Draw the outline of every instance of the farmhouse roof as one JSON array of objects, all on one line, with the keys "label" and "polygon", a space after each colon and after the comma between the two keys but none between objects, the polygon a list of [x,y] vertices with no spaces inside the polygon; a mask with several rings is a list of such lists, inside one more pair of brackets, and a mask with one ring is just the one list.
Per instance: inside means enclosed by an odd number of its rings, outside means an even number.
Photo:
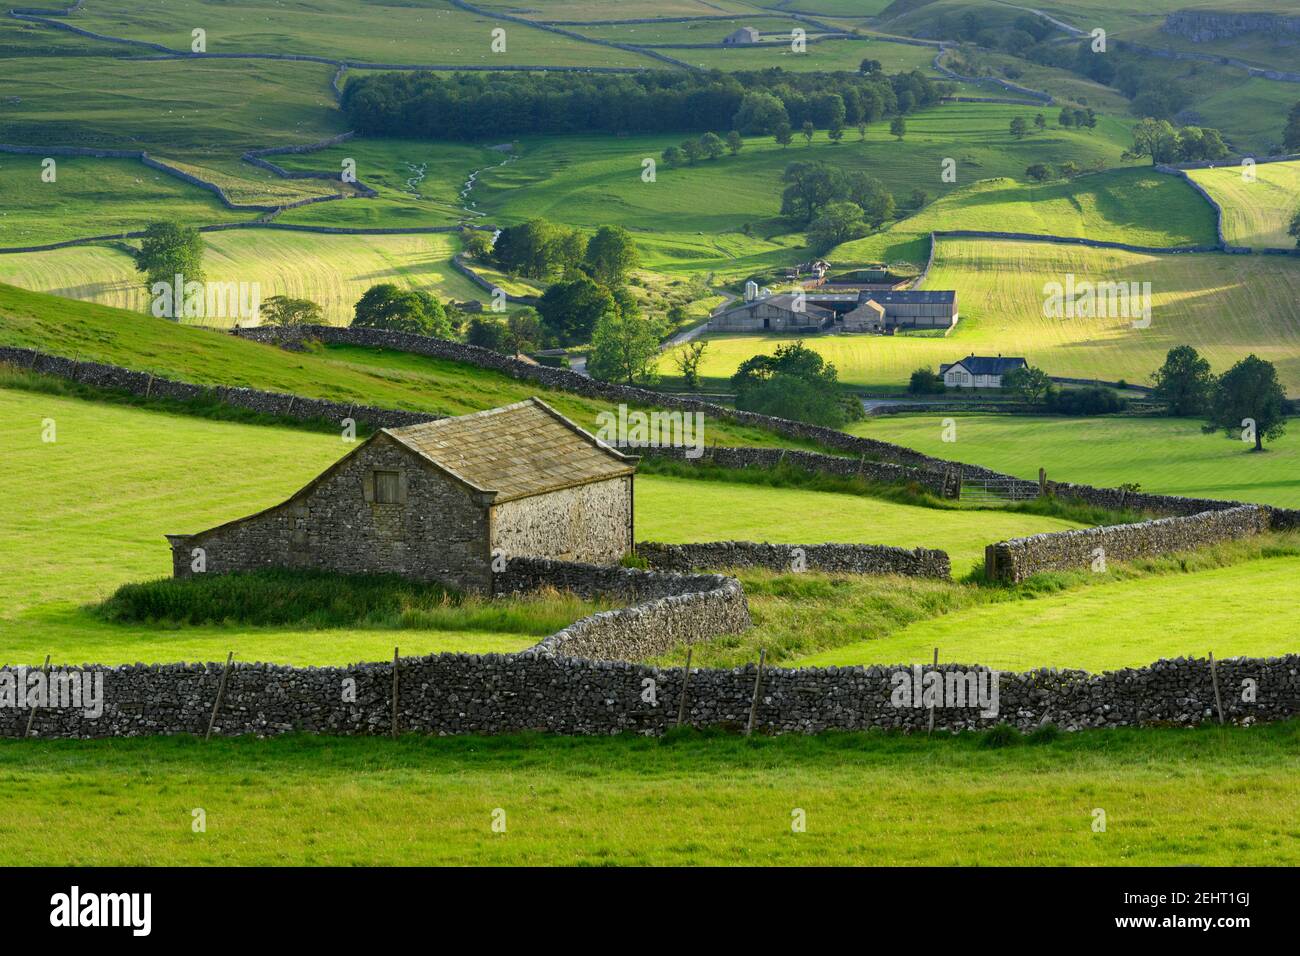
[{"label": "farmhouse roof", "polygon": [[496,492],[496,503],[633,473],[637,458],[619,453],[535,397],[518,403],[462,416],[384,430],[386,434],[465,483],[483,492]]},{"label": "farmhouse roof", "polygon": [[873,291],[869,293],[863,293],[863,298],[871,298],[884,305],[921,304],[951,304],[955,302],[956,292],[952,290],[892,290],[888,291]]},{"label": "farmhouse roof", "polygon": [[1026,365],[1027,361],[1022,357],[1008,357],[998,356],[994,357],[970,355],[942,368],[942,372],[959,364],[972,375],[1000,375]]}]

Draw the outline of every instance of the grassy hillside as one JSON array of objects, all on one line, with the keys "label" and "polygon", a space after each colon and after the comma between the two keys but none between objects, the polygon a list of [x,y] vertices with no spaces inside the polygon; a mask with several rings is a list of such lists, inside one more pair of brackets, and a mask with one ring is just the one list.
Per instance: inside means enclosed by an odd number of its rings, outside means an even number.
[{"label": "grassy hillside", "polygon": [[[901,335],[887,338],[842,335],[810,338],[807,343],[836,364],[843,382],[867,386],[904,384],[913,368],[937,366],[971,353],[1022,355],[1051,374],[1144,382],[1176,344],[1193,344],[1222,372],[1250,352],[1274,362],[1291,395],[1300,392],[1300,260],[1268,256],[1235,256],[1212,254],[1160,256],[1047,244],[973,240],[943,240],[924,287],[957,290],[961,318],[955,331],[946,338]],[[1070,273],[1079,281],[1150,282],[1153,302],[1151,327],[1136,329],[1127,318],[1061,319],[1043,317],[1047,283],[1064,283]],[[702,371],[711,376],[729,376],[743,360],[791,339],[772,335],[712,335]]]},{"label": "grassy hillside", "polygon": [[1267,163],[1254,166],[1254,181],[1244,179],[1242,166],[1189,171],[1189,175],[1212,195],[1224,210],[1223,232],[1228,243],[1259,248],[1295,248],[1297,239],[1287,234],[1291,219],[1300,209],[1300,161],[1280,163]]},{"label": "grassy hillside", "polygon": [[[1123,417],[1083,418],[936,413],[874,417],[849,427],[852,433],[905,445],[932,455],[980,465],[1034,480],[1041,466],[1051,478],[1109,487],[1135,482],[1148,492],[1251,501],[1287,507],[1300,507],[1300,435],[1294,427],[1262,455],[1252,453],[1248,444],[1227,438],[1220,432],[1203,434],[1198,420]],[[943,421],[956,420],[956,442],[942,441]]]},{"label": "grassy hillside", "polygon": [[[203,0],[95,0],[69,21],[80,27],[111,36],[159,42],[175,49],[189,49],[193,24],[205,24],[208,52],[264,52],[306,54],[396,64],[493,65],[650,66],[652,61],[640,55],[470,13],[439,0],[384,6],[379,16],[372,5],[338,0],[276,2],[272,0],[249,0],[216,16]],[[498,54],[491,49],[492,29],[506,28],[506,49]]]},{"label": "grassy hillside", "polygon": [[[833,145],[820,130],[808,147],[802,137],[784,149],[767,137],[748,137],[740,154],[676,169],[659,168],[654,184],[641,181],[642,159],[659,158],[665,147],[678,143],[683,136],[567,136],[523,139],[518,162],[487,171],[475,191],[480,210],[493,220],[518,221],[538,215],[578,225],[618,223],[640,232],[720,234],[739,231],[746,222],[759,225],[779,214],[783,171],[790,162],[816,160],[848,169],[862,169],[883,180],[901,201],[918,187],[935,196],[992,176],[1021,177],[1030,162],[1073,160],[1084,166],[1098,159],[1115,166],[1128,142],[1126,124],[1107,116],[1094,131],[1050,129],[1014,142],[1007,131],[1013,116],[1031,120],[1038,111],[1029,107],[981,104],[950,104],[907,117],[907,135],[901,142],[889,135],[887,122],[869,127],[865,143],[850,129],[841,145]],[[945,184],[940,177],[945,157],[957,161],[957,184]],[[761,227],[759,233],[767,236],[773,228]]]},{"label": "grassy hillside", "polygon": [[1178,178],[1143,169],[1112,170],[1073,180],[1036,185],[1009,179],[983,180],[949,193],[917,213],[876,234],[839,246],[828,255],[836,263],[905,261],[924,267],[930,253],[929,233],[936,230],[963,230],[1009,231],[1156,246],[1213,244],[1216,240],[1214,210],[1192,188]]},{"label": "grassy hillside", "polygon": [[234,158],[249,148],[311,143],[347,129],[329,87],[333,66],[311,62],[252,60],[146,60],[82,56],[78,57],[0,58],[0,86],[17,99],[4,104],[5,142],[34,145],[88,146],[121,149],[145,149],[161,158],[220,153]]},{"label": "grassy hillside", "polygon": [[[772,739],[691,738],[665,743],[635,737],[570,739],[541,737],[214,740],[202,748],[187,740],[0,742],[0,767],[8,782],[0,860],[9,865],[223,864],[735,865],[1231,865],[1247,858],[1282,866],[1300,863],[1292,822],[1300,808],[1300,732],[1294,722],[1253,728],[1153,729],[1086,732],[1026,746],[992,749],[977,735],[902,738],[878,735],[790,736]],[[193,806],[207,810],[208,831],[197,839],[188,828]],[[491,833],[491,809],[506,810],[507,835]],[[1091,832],[1093,807],[1107,809],[1107,834]],[[807,833],[791,834],[791,808],[806,812]]]},{"label": "grassy hillside", "polygon": [[[186,326],[150,316],[61,299],[0,285],[0,344],[32,348],[76,358],[108,362],[194,383],[237,385],[349,402],[456,415],[507,404],[537,395],[589,429],[596,427],[596,414],[610,406],[464,364],[397,353],[347,347],[293,353],[199,327]],[[726,445],[799,445],[763,430],[708,420],[706,440]]]},{"label": "grassy hillside", "polygon": [[105,235],[142,229],[164,208],[177,219],[189,222],[217,223],[252,219],[257,213],[231,211],[221,204],[214,194],[131,160],[72,158],[56,158],[56,182],[42,181],[42,157],[0,154],[0,248],[44,244],[93,235]]}]

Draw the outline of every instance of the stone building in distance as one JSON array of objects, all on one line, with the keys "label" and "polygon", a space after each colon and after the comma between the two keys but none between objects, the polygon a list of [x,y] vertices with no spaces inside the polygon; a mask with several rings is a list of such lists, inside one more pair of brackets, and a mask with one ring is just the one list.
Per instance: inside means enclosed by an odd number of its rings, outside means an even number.
[{"label": "stone building in distance", "polygon": [[174,576],[279,568],[298,568],[350,573],[394,573],[472,591],[490,591],[493,556],[546,558],[604,564],[617,563],[633,547],[633,482],[637,460],[606,445],[538,399],[476,413],[377,432],[286,501],[261,512],[191,535],[170,535]]}]

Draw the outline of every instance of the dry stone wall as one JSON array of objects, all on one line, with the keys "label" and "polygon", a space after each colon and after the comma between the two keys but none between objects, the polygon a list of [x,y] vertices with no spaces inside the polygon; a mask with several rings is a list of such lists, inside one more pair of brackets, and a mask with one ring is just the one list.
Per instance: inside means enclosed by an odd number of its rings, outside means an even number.
[{"label": "dry stone wall", "polygon": [[1253,504],[1182,517],[1168,517],[1134,524],[1107,526],[1042,534],[990,544],[986,549],[986,571],[993,580],[1017,583],[1039,572],[1092,568],[1100,557],[1109,562],[1164,555],[1266,532],[1270,527],[1268,511]]},{"label": "dry stone wall", "polygon": [[688,544],[638,543],[636,552],[651,568],[673,571],[689,571],[697,569],[723,569],[762,568],[780,572],[803,571],[873,575],[897,575],[945,579],[950,577],[950,559],[945,551],[920,548],[912,549],[870,544],[819,544],[797,545],[726,541]]},{"label": "dry stone wall", "polygon": [[[684,669],[531,654],[478,656],[443,654],[398,661],[397,719],[400,732],[439,735],[540,731],[570,735],[661,734],[674,726],[684,681]],[[1096,675],[1070,669],[998,674],[996,714],[975,706],[936,706],[935,729],[954,732],[1006,723],[1027,732],[1049,722],[1068,731],[1123,726],[1193,726],[1217,719],[1213,678],[1206,660],[1180,659]],[[213,731],[222,736],[300,732],[342,735],[385,735],[392,730],[394,664],[390,662],[310,668],[238,663],[231,669]],[[880,730],[924,732],[929,708],[894,705],[900,683],[936,670],[955,686],[987,672],[954,663],[920,669],[908,665],[763,670],[754,729],[763,734]],[[102,679],[103,712],[96,718],[75,707],[34,709],[33,736],[86,738],[205,733],[223,669],[221,663],[88,667],[77,675]],[[1240,724],[1284,720],[1300,714],[1300,654],[1274,658],[1237,658],[1215,662],[1225,720]],[[757,675],[754,665],[730,670],[692,669],[686,688],[685,726],[741,728],[747,720]],[[30,710],[0,706],[0,736],[22,737]],[[0,688],[29,676],[26,671],[1,668]]]}]

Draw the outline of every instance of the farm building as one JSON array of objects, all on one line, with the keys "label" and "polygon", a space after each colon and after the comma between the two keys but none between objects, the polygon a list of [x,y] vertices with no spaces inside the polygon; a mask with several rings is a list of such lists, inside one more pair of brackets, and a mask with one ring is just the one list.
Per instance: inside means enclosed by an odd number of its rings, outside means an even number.
[{"label": "farm building", "polygon": [[714,332],[792,331],[858,332],[891,333],[900,329],[952,329],[959,318],[955,291],[905,291],[883,290],[835,291],[812,290],[802,293],[804,312],[796,312],[796,294],[776,295],[747,302],[719,312],[711,318],[708,328]]},{"label": "farm building", "polygon": [[1000,355],[995,357],[977,356],[973,354],[954,363],[941,365],[940,370],[945,386],[968,388],[1001,388],[1003,376],[1013,370],[1028,366],[1024,357],[1004,357]]},{"label": "farm building", "polygon": [[797,295],[791,293],[760,297],[720,312],[712,317],[708,324],[709,331],[723,332],[779,331],[804,332],[821,330],[834,320],[834,309],[813,302],[811,296],[805,294],[801,304]]},{"label": "farm building", "polygon": [[760,36],[759,31],[751,27],[743,27],[738,29],[723,39],[722,43],[727,46],[736,45],[752,44],[760,42]]},{"label": "farm building", "polygon": [[394,573],[466,590],[485,591],[491,587],[493,554],[612,564],[619,561],[633,545],[633,481],[637,459],[612,449],[534,397],[526,401],[477,413],[377,432],[286,501],[261,512],[195,534],[170,536],[174,576],[276,568],[303,568],[348,573]]}]

